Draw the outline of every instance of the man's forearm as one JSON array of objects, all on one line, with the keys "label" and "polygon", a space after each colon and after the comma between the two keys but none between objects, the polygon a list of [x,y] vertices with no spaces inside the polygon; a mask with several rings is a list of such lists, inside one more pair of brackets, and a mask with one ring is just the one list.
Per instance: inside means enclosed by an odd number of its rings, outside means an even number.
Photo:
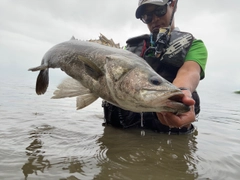
[{"label": "man's forearm", "polygon": [[184,87],[188,89],[192,92],[196,89],[199,83],[200,79],[200,68],[198,64],[190,61],[191,62],[186,62],[179,70],[176,77],[173,82],[174,85],[178,87]]}]

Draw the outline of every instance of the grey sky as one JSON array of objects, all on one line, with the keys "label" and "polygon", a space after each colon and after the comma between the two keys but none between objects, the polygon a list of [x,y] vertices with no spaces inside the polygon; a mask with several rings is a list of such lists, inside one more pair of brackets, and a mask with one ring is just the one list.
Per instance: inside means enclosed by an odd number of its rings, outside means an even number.
[{"label": "grey sky", "polygon": [[[76,0],[1,0],[0,7],[0,62],[2,67],[7,66],[13,66],[25,69],[39,64],[44,53],[55,44],[68,40],[74,35],[78,39],[85,40],[98,38],[100,32],[109,38],[112,38],[115,42],[119,42],[123,46],[128,38],[149,32],[147,28],[140,20],[135,19],[135,12],[138,0],[94,0],[90,1]],[[234,0],[230,1],[222,0],[179,0],[178,7],[175,17],[175,23],[181,30],[191,32],[195,37],[203,40],[208,48],[209,56],[206,72],[206,77],[213,78],[231,80],[231,76],[235,76],[232,81],[240,87],[240,78],[238,56],[238,50],[240,39],[238,17],[240,17],[240,0]]]}]

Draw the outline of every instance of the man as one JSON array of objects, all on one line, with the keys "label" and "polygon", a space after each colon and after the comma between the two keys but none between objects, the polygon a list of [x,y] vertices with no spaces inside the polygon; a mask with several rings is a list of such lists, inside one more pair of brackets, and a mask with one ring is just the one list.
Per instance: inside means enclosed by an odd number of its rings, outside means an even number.
[{"label": "man", "polygon": [[148,27],[151,35],[144,35],[132,38],[128,40],[126,49],[135,53],[144,58],[156,72],[182,90],[184,96],[181,101],[190,107],[190,111],[182,114],[175,114],[167,112],[161,112],[143,113],[142,118],[140,113],[135,113],[121,109],[106,102],[103,103],[105,118],[107,124],[111,124],[113,126],[125,128],[134,127],[140,127],[149,128],[155,131],[160,132],[175,133],[179,134],[192,132],[195,128],[192,124],[196,119],[196,117],[200,111],[200,101],[196,89],[200,80],[204,78],[205,74],[205,69],[207,58],[207,51],[203,42],[194,38],[190,33],[178,31],[180,30],[175,27],[173,16],[176,10],[177,4],[177,0],[140,0],[136,13],[136,18],[142,20]]}]

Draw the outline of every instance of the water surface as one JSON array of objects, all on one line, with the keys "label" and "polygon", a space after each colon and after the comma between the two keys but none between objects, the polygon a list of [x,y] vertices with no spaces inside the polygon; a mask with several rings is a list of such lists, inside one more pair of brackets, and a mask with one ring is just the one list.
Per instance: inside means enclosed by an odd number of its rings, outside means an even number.
[{"label": "water surface", "polygon": [[105,179],[119,179],[134,180],[138,179],[149,180],[159,179],[163,180],[180,179],[219,179],[237,180],[240,176],[240,111],[240,95],[227,90],[219,90],[219,87],[201,86],[199,90],[202,102],[202,110],[198,122],[193,123],[197,129],[192,135],[171,135],[155,133],[147,130],[145,136],[140,136],[140,130],[121,130],[102,126],[103,118],[101,100],[84,109],[76,111],[75,106],[75,99],[68,99],[58,100],[50,98],[57,84],[53,82],[44,96],[36,96],[34,89],[36,74],[27,77],[16,77],[1,78],[0,97],[0,179],[7,180],[33,180],[46,179],[50,180]]}]

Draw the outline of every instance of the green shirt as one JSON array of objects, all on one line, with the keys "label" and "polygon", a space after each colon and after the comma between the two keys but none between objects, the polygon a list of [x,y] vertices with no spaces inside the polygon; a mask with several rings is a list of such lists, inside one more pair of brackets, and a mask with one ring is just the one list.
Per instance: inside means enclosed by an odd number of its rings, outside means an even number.
[{"label": "green shirt", "polygon": [[202,40],[194,40],[191,47],[190,48],[186,56],[185,61],[193,61],[197,62],[200,66],[201,68],[200,79],[203,79],[205,76],[205,69],[207,61],[208,53],[206,48]]}]

